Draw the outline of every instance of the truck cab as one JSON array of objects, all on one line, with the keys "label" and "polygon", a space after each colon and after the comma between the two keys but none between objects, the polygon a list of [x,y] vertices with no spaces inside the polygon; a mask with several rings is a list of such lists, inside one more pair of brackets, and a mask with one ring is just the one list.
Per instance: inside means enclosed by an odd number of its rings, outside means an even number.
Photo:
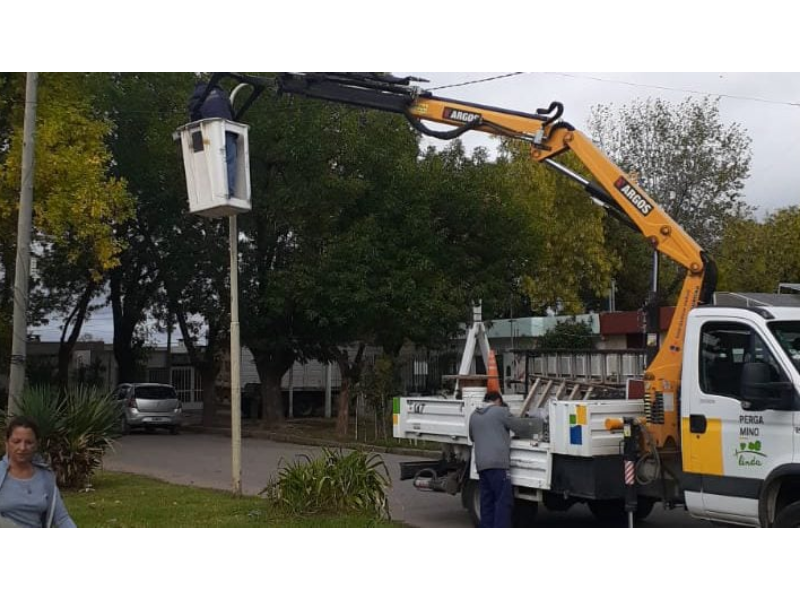
[{"label": "truck cab", "polygon": [[748,308],[704,306],[689,312],[683,363],[680,402],[683,476],[682,481],[687,508],[693,516],[716,521],[759,526],[800,526],[800,309],[776,306]]}]

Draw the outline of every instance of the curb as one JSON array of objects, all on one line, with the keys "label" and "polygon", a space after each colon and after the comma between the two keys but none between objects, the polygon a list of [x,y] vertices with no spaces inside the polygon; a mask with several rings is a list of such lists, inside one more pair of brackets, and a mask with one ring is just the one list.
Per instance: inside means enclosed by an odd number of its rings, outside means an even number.
[{"label": "curb", "polygon": [[[278,432],[242,429],[242,439],[248,438],[263,439],[278,442],[312,446],[335,448],[345,448],[367,452],[385,453],[406,456],[413,456],[437,459],[441,457],[441,452],[426,450],[419,450],[391,447],[353,442],[341,442],[334,440],[323,440]],[[183,425],[182,430],[187,432],[213,434],[231,437],[230,428],[198,425]]]}]

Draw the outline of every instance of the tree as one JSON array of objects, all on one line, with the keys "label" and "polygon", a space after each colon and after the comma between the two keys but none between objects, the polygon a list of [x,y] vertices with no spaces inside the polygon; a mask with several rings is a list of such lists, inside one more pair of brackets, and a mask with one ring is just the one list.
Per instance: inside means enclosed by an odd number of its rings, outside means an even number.
[{"label": "tree", "polygon": [[591,327],[588,323],[578,321],[574,316],[569,319],[565,320],[559,322],[542,336],[539,346],[543,349],[548,350],[590,350],[594,348],[594,344],[593,335]]},{"label": "tree", "polygon": [[[700,100],[689,98],[676,105],[660,99],[639,100],[614,112],[613,106],[601,105],[594,107],[588,126],[592,138],[620,168],[635,175],[643,189],[702,247],[713,255],[717,251],[725,224],[729,218],[746,217],[752,210],[742,198],[743,184],[749,174],[750,156],[750,139],[740,124],[725,125],[720,121],[719,100],[706,97]],[[637,234],[622,229],[609,239],[611,250],[624,261],[623,267],[615,274],[620,289],[619,302],[621,308],[635,308],[634,298],[644,299],[648,292],[650,278],[648,272],[652,265],[652,250],[643,242],[634,242]],[[662,282],[682,277],[671,264],[669,268],[661,270]]]},{"label": "tree", "polygon": [[767,226],[751,218],[738,218],[730,220],[725,229],[716,258],[719,271],[718,284],[717,288],[721,291],[742,291],[759,292],[774,291],[777,283],[775,275],[770,269],[767,244],[768,232]]},{"label": "tree", "polygon": [[[363,373],[362,360],[365,344],[380,345],[389,361],[396,360],[402,346],[408,342],[420,347],[435,348],[447,343],[470,314],[472,302],[481,299],[489,312],[505,309],[509,295],[518,290],[520,274],[537,259],[541,246],[535,235],[528,204],[512,193],[504,169],[488,161],[486,152],[480,148],[469,157],[458,140],[442,151],[428,150],[420,159],[416,155],[416,141],[404,122],[395,119],[393,129],[363,145],[371,159],[350,167],[370,186],[357,199],[359,211],[345,209],[336,229],[323,248],[314,276],[315,290],[310,293],[328,351],[338,363],[343,376],[337,425],[339,436],[346,433],[349,395]],[[391,150],[392,140],[401,147]],[[375,157],[385,155],[385,164]]]},{"label": "tree", "polygon": [[661,99],[638,100],[612,114],[612,106],[600,105],[593,108],[588,130],[601,149],[622,169],[635,174],[642,188],[707,251],[715,250],[727,217],[750,214],[751,209],[742,198],[743,183],[749,174],[750,158],[750,139],[741,125],[734,123],[726,126],[720,121],[719,100],[707,97],[700,99],[688,98],[676,106]]},{"label": "tree", "polygon": [[[603,295],[608,288],[613,270],[618,267],[618,260],[606,251],[605,216],[602,210],[591,203],[584,191],[566,181],[564,177],[536,163],[529,157],[529,148],[516,142],[506,141],[501,147],[506,173],[506,184],[515,198],[527,210],[519,217],[530,224],[532,231],[528,234],[538,241],[541,247],[535,259],[526,263],[520,273],[523,287],[534,309],[541,314],[547,308],[561,307],[566,313],[583,311],[587,295]],[[586,175],[585,168],[573,157],[568,155],[559,160],[572,170]]]},{"label": "tree", "polygon": [[800,262],[796,250],[796,241],[800,233],[800,210],[796,207],[789,207],[768,215],[762,223],[750,218],[732,219],[725,229],[718,258],[720,290],[759,292],[775,293],[780,282],[800,282]]},{"label": "tree", "polygon": [[[107,272],[116,265],[123,246],[113,235],[114,230],[132,215],[132,199],[126,191],[124,182],[110,174],[111,156],[104,142],[114,127],[109,121],[94,113],[87,75],[81,74],[43,74],[40,83],[37,117],[34,230],[34,246],[39,254],[38,271],[44,284],[43,288],[32,288],[35,311],[54,311],[67,317],[61,341],[58,379],[65,385],[70,357],[82,325],[90,310],[89,303],[101,289]],[[6,77],[0,85],[12,91],[10,96],[20,103],[0,123],[0,158],[0,229],[9,231],[15,223],[21,164],[22,124],[21,97],[13,92],[21,87],[20,74],[15,81],[13,75]],[[0,254],[3,276],[1,297],[4,304],[8,301],[13,279],[14,236],[8,236]]]},{"label": "tree", "polygon": [[[114,318],[114,349],[121,381],[135,381],[144,343],[141,333],[148,312],[163,312],[157,304],[170,303],[184,332],[184,339],[194,366],[198,367],[204,382],[204,399],[213,407],[214,381],[218,367],[212,359],[209,364],[195,351],[196,333],[189,324],[191,311],[212,315],[212,319],[223,319],[226,308],[212,302],[200,308],[195,301],[199,295],[212,300],[225,297],[225,290],[220,288],[217,273],[208,271],[208,257],[219,253],[221,235],[218,224],[211,224],[187,214],[185,182],[180,160],[172,140],[172,132],[188,120],[185,105],[193,87],[195,76],[187,73],[112,73],[97,75],[94,81],[100,110],[116,123],[115,135],[109,141],[114,154],[116,172],[125,177],[130,191],[137,199],[136,218],[126,226],[117,228],[117,237],[127,243],[120,267],[111,274],[110,296]],[[222,260],[211,260],[215,267],[224,262],[225,251],[221,250]],[[214,342],[210,351],[213,355],[219,350]],[[212,335],[211,339],[216,343],[218,336]]]}]

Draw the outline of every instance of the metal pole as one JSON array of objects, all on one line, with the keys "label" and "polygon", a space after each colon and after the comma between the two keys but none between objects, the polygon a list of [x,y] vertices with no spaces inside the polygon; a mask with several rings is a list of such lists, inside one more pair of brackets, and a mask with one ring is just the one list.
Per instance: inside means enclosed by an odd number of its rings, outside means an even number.
[{"label": "metal pole", "polygon": [[32,213],[35,155],[35,140],[36,120],[38,73],[27,73],[21,173],[21,186],[18,222],[14,295],[13,332],[9,379],[8,414],[16,414],[24,385],[25,375],[27,332],[27,313],[30,269],[30,241],[32,225]]},{"label": "metal pole", "polygon": [[235,213],[229,217],[230,259],[231,313],[230,342],[231,364],[231,428],[232,450],[232,478],[233,494],[240,497],[242,493],[241,475],[242,477],[241,456],[241,353],[239,322],[238,289],[238,237],[237,218]]},{"label": "metal pole", "polygon": [[638,506],[638,500],[635,477],[636,447],[637,424],[633,418],[625,417],[623,420],[623,457],[625,492],[625,510],[627,514],[628,528],[634,528],[634,516]]},{"label": "metal pole", "polygon": [[659,321],[660,315],[660,308],[658,298],[659,272],[659,254],[657,250],[653,250],[653,256],[652,279],[650,297],[647,303],[646,326],[646,353],[648,366],[651,364],[658,352],[660,343],[660,325]]},{"label": "metal pole", "polygon": [[[241,351],[239,313],[238,272],[238,229],[236,212],[229,216],[230,264],[231,300],[231,427],[232,451],[232,479],[233,495],[242,496],[241,435]],[[234,88],[229,97],[232,108],[239,91],[248,84],[242,83]],[[228,190],[232,197],[234,190]]]}]

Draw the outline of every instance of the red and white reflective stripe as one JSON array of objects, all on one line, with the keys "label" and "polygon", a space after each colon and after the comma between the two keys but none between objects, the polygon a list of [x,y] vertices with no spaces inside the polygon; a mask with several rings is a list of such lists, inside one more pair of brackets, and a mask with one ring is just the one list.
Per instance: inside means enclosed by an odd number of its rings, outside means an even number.
[{"label": "red and white reflective stripe", "polygon": [[625,481],[625,485],[633,486],[635,482],[634,471],[634,462],[626,460],[624,461]]}]

